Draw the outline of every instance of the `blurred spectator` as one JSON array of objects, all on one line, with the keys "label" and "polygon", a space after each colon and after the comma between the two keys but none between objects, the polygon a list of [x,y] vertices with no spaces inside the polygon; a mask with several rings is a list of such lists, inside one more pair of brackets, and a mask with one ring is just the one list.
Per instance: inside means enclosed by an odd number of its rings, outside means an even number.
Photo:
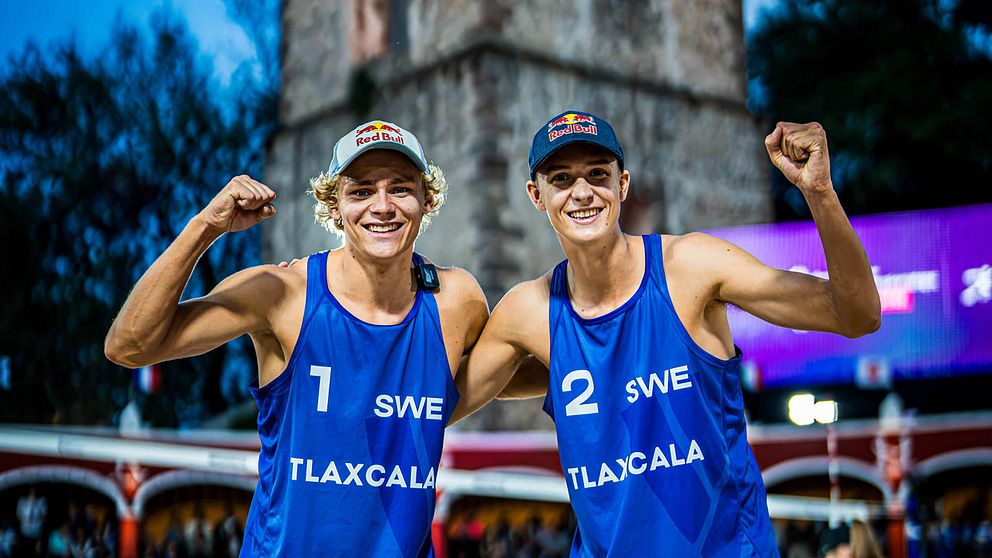
[{"label": "blurred spectator", "polygon": [[482,544],[482,556],[493,558],[510,558],[512,555],[512,535],[509,523],[505,517],[500,517],[497,523],[485,531]]},{"label": "blurred spectator", "polygon": [[539,558],[541,555],[541,550],[538,541],[538,536],[542,529],[542,521],[540,517],[536,515],[532,515],[520,530],[518,537],[518,542],[519,546],[516,551],[517,558]]},{"label": "blurred spectator", "polygon": [[469,510],[463,520],[454,526],[449,551],[451,558],[479,558],[484,531],[482,523],[476,518],[474,510]]},{"label": "blurred spectator", "polygon": [[992,522],[986,518],[979,524],[975,534],[976,547],[978,551],[978,554],[984,558],[992,557]]},{"label": "blurred spectator", "polygon": [[883,558],[880,548],[870,527],[861,521],[853,520],[850,526],[850,545],[853,558]]},{"label": "blurred spectator", "polygon": [[96,538],[97,534],[97,524],[96,509],[95,505],[91,503],[87,503],[84,507],[83,520],[83,525],[87,538]]},{"label": "blurred spectator", "polygon": [[104,550],[104,555],[110,557],[116,557],[117,553],[118,534],[117,527],[117,521],[106,519],[105,518],[102,529],[97,529],[100,534],[101,546]]},{"label": "blurred spectator", "polygon": [[837,527],[827,529],[820,535],[819,556],[822,558],[852,558],[852,551],[850,541],[850,529],[845,524]]},{"label": "blurred spectator", "polygon": [[22,553],[26,555],[36,555],[38,544],[41,540],[43,535],[45,520],[47,516],[47,502],[45,498],[38,496],[36,486],[30,485],[28,494],[20,498],[17,503],[17,516],[19,521]]},{"label": "blurred spectator", "polygon": [[13,558],[17,540],[17,535],[12,523],[8,517],[4,516],[2,523],[0,523],[0,558]]},{"label": "blurred spectator", "polygon": [[87,549],[92,546],[86,534],[84,525],[80,525],[73,530],[70,526],[71,539],[69,546],[69,555],[73,558],[86,558]]},{"label": "blurred spectator", "polygon": [[82,511],[76,501],[70,499],[67,504],[67,511],[66,516],[68,517],[70,534],[74,537],[77,529],[83,527],[85,522]]},{"label": "blurred spectator", "polygon": [[185,544],[180,517],[177,511],[173,510],[170,514],[169,522],[161,545],[162,551],[165,555],[169,555],[169,551],[170,547],[175,548],[174,552],[178,553],[180,548],[184,548]]},{"label": "blurred spectator", "polygon": [[212,527],[205,516],[202,506],[198,504],[194,507],[193,515],[190,520],[186,523],[185,530],[186,551],[189,558],[207,558],[212,550]]},{"label": "blurred spectator", "polygon": [[225,516],[217,526],[213,540],[213,556],[218,558],[222,557],[231,558],[235,558],[239,557],[241,544],[243,537],[241,526],[239,521],[235,514],[232,506],[228,504],[225,510]]},{"label": "blurred spectator", "polygon": [[52,531],[49,536],[48,541],[48,557],[71,557],[70,547],[72,542],[69,525],[69,521],[65,521],[59,528]]},{"label": "blurred spectator", "polygon": [[553,528],[548,528],[545,524],[537,534],[537,540],[540,550],[539,558],[563,558],[569,555],[572,541],[572,537],[569,531],[567,518],[563,516]]}]

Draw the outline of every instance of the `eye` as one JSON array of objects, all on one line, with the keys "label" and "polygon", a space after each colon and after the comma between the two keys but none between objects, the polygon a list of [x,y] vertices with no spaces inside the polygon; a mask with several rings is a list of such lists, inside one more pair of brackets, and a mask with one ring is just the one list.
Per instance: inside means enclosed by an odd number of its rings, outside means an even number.
[{"label": "eye", "polygon": [[569,176],[565,173],[559,173],[552,176],[549,182],[553,184],[559,184],[567,182],[569,180]]},{"label": "eye", "polygon": [[391,191],[393,194],[402,195],[409,194],[414,190],[410,186],[406,185],[397,185],[392,188]]},{"label": "eye", "polygon": [[605,169],[601,168],[595,168],[590,171],[590,176],[594,178],[600,179],[605,178],[609,176],[609,172]]},{"label": "eye", "polygon": [[373,191],[368,188],[360,188],[352,191],[351,194],[353,197],[360,198],[365,198],[369,197],[373,195]]}]

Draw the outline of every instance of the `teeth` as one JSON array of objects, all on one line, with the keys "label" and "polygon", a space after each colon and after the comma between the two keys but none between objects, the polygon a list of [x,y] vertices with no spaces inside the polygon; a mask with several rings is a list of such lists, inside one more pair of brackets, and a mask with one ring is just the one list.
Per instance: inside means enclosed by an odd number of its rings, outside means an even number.
[{"label": "teeth", "polygon": [[390,232],[398,229],[400,226],[399,224],[385,225],[381,225],[371,224],[366,226],[370,231],[380,233],[386,232]]},{"label": "teeth", "polygon": [[597,214],[602,210],[597,208],[593,209],[580,210],[569,212],[570,217],[581,219],[591,217]]}]

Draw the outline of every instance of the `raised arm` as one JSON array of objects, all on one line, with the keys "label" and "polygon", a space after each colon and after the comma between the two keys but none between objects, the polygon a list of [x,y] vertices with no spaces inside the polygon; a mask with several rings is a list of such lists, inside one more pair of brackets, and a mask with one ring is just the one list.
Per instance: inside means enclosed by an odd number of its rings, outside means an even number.
[{"label": "raised arm", "polygon": [[270,189],[246,176],[240,176],[231,180],[205,208],[191,220],[177,238],[143,275],[129,295],[108,333],[105,343],[105,355],[111,360],[124,366],[135,367],[205,352],[229,340],[263,326],[265,317],[258,299],[260,284],[272,279],[262,267],[244,270],[223,281],[206,296],[179,304],[179,299],[197,261],[215,240],[223,233],[241,231],[273,215],[276,210],[271,203],[276,195]]},{"label": "raised arm", "polygon": [[805,274],[769,268],[745,251],[729,243],[701,234],[692,240],[705,249],[699,252],[697,264],[707,269],[714,279],[715,299],[733,304],[769,322],[789,328],[831,332],[854,338],[876,331],[880,325],[880,303],[867,255],[839,202],[831,180],[826,135],[819,123],[802,124],[780,123],[764,141],[772,162],[802,192],[809,206],[820,236],[827,264],[829,279],[822,279]]}]

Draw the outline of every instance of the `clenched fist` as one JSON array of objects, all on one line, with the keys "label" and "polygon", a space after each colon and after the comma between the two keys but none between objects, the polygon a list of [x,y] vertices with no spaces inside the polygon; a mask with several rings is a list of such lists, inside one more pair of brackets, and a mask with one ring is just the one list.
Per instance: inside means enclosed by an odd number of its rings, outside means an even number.
[{"label": "clenched fist", "polygon": [[210,202],[200,213],[200,218],[208,225],[223,232],[238,232],[249,228],[276,213],[275,206],[271,203],[277,195],[270,188],[246,175],[241,175],[233,178]]},{"label": "clenched fist", "polygon": [[765,145],[772,162],[785,176],[789,181],[795,185],[805,194],[814,194],[832,190],[826,134],[821,125],[815,122],[803,124],[779,122],[772,133],[765,138]]}]

